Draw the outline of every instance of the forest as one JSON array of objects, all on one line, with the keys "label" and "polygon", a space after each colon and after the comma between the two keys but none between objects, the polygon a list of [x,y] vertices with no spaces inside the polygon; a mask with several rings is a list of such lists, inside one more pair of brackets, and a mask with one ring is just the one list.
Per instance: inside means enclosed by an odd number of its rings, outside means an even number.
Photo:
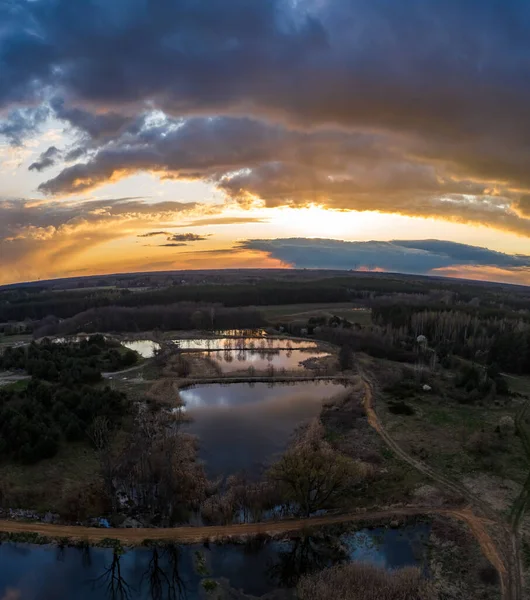
[{"label": "forest", "polygon": [[105,417],[113,428],[117,427],[126,410],[125,395],[106,386],[95,386],[102,378],[102,370],[115,370],[133,365],[138,359],[137,353],[129,350],[122,351],[118,343],[108,341],[101,335],[95,335],[78,342],[52,342],[46,339],[38,344],[32,343],[25,347],[8,347],[0,356],[0,369],[13,370],[25,370],[31,377],[27,385],[0,387],[0,455],[26,463],[33,463],[55,455],[62,440],[69,441],[87,441],[87,431],[96,417]]},{"label": "forest", "polygon": [[108,387],[98,388],[86,385],[72,387],[61,383],[52,383],[34,377],[24,390],[0,388],[0,455],[25,463],[31,464],[53,456],[57,453],[61,441],[87,441],[87,431],[94,419],[99,416],[107,417],[115,428],[126,411],[125,395]]},{"label": "forest", "polygon": [[[305,303],[309,301],[317,303],[356,301],[369,303],[375,299],[395,298],[399,294],[406,304],[421,302],[425,304],[448,302],[455,304],[466,304],[480,297],[481,306],[514,311],[527,310],[530,300],[530,292],[528,288],[479,282],[455,281],[424,277],[386,274],[338,273],[325,277],[318,271],[308,279],[307,272],[293,271],[289,280],[274,277],[264,270],[261,277],[252,282],[238,281],[217,283],[181,284],[175,281],[170,286],[143,289],[105,287],[101,288],[52,290],[47,287],[23,286],[0,288],[0,322],[31,320],[40,320],[52,316],[63,320],[90,309],[112,306],[127,307],[140,307],[170,305],[182,302],[219,305],[227,307],[256,306]],[[210,275],[209,279],[214,281],[215,277]]]},{"label": "forest", "polygon": [[9,346],[0,356],[0,370],[24,370],[34,378],[54,382],[58,381],[63,385],[71,386],[81,383],[92,383],[100,381],[102,372],[125,369],[135,364],[139,357],[134,351],[124,349],[119,343],[108,340],[101,334],[88,337],[78,342],[57,342],[45,338],[38,343],[33,342],[27,346]]},{"label": "forest", "polygon": [[437,361],[446,362],[450,356],[455,355],[482,365],[496,365],[500,370],[515,374],[530,374],[530,313],[526,312],[515,313],[511,311],[504,311],[500,308],[483,310],[479,307],[459,306],[449,307],[405,306],[397,304],[375,305],[372,309],[372,319],[379,327],[381,334],[392,340],[393,345],[405,346],[412,350],[419,334],[425,336],[429,347],[435,351]]}]

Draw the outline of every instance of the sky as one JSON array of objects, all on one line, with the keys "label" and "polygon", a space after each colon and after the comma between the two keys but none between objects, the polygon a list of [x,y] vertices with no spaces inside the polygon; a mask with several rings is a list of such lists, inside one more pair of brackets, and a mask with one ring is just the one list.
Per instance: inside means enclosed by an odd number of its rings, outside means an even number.
[{"label": "sky", "polygon": [[406,272],[530,284],[530,2],[513,0],[133,0],[0,0],[0,284],[58,277],[150,270],[241,268],[327,268]]}]

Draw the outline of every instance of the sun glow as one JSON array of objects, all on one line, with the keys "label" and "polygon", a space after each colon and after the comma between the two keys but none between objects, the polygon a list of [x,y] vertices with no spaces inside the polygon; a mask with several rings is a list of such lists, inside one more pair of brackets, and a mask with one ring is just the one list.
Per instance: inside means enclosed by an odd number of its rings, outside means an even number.
[{"label": "sun glow", "polygon": [[[337,238],[355,235],[358,230],[354,221],[343,212],[330,210],[317,205],[313,205],[306,208],[284,208],[274,209],[269,211],[270,224],[274,230],[280,230],[284,233],[296,237],[324,237]],[[367,215],[363,215],[362,221],[366,219]]]}]

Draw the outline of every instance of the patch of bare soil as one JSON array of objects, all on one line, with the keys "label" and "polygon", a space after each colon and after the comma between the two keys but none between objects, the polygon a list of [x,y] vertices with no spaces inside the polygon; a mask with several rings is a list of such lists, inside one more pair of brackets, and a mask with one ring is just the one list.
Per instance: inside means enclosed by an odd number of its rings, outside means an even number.
[{"label": "patch of bare soil", "polygon": [[501,478],[497,476],[484,473],[476,473],[476,474],[465,476],[462,481],[466,488],[476,496],[480,497],[491,505],[496,511],[505,512],[510,508],[517,496],[521,493],[522,487],[521,485],[511,480]]},{"label": "patch of bare soil", "polygon": [[150,400],[164,405],[177,406],[180,404],[180,397],[178,384],[175,379],[167,378],[154,381],[146,395]]}]

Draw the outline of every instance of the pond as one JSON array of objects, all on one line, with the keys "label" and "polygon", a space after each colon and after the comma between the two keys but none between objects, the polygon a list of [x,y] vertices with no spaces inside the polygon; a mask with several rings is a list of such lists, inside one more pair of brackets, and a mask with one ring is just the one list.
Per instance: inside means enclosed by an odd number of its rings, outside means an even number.
[{"label": "pond", "polygon": [[292,350],[229,350],[213,352],[206,352],[201,355],[207,357],[212,361],[220,368],[222,373],[232,373],[245,371],[254,370],[257,372],[264,372],[273,370],[273,372],[290,371],[298,370],[303,371],[305,367],[300,363],[309,359],[320,359],[329,356],[328,353],[303,350],[296,349]]},{"label": "pond", "polygon": [[[425,564],[429,525],[420,523],[395,529],[367,529],[333,538],[323,536],[302,538],[292,541],[255,542],[240,545],[182,546],[171,545],[155,549],[141,548],[127,551],[120,556],[110,549],[96,548],[81,549],[8,543],[0,545],[0,597],[4,600],[89,600],[117,599],[144,600],[159,598],[197,600],[206,598],[202,587],[206,579],[225,578],[233,588],[258,597],[281,587],[294,587],[302,574],[352,560],[360,560],[391,568]],[[203,563],[202,575],[197,572],[197,563]]]},{"label": "pond", "polygon": [[209,477],[237,472],[243,470],[250,474],[259,474],[266,463],[270,462],[274,455],[283,451],[296,427],[320,414],[324,401],[344,391],[346,386],[329,382],[311,381],[292,384],[277,384],[273,386],[266,383],[248,384],[244,383],[203,385],[181,390],[180,395],[186,406],[186,412],[193,420],[186,428],[199,437],[200,457],[204,461]]},{"label": "pond", "polygon": [[160,344],[157,343],[151,340],[135,340],[133,341],[125,341],[121,342],[123,346],[136,352],[144,358],[150,358],[154,355],[156,350],[160,349]]},{"label": "pond", "polygon": [[204,350],[208,351],[221,350],[246,350],[265,351],[279,349],[313,349],[317,347],[316,342],[311,340],[294,340],[289,338],[245,337],[207,337],[203,338],[175,338],[171,340],[184,350]]},{"label": "pond", "polygon": [[[183,350],[228,351],[251,351],[263,354],[278,349],[292,350],[299,349],[313,349],[318,346],[314,341],[296,340],[285,338],[243,337],[208,337],[203,338],[176,338],[169,340]],[[160,344],[148,339],[121,341],[122,345],[137,352],[144,358],[153,357],[156,350],[160,348]],[[67,338],[55,338],[57,342],[65,342]],[[71,341],[80,341],[81,337],[67,339]]]}]

